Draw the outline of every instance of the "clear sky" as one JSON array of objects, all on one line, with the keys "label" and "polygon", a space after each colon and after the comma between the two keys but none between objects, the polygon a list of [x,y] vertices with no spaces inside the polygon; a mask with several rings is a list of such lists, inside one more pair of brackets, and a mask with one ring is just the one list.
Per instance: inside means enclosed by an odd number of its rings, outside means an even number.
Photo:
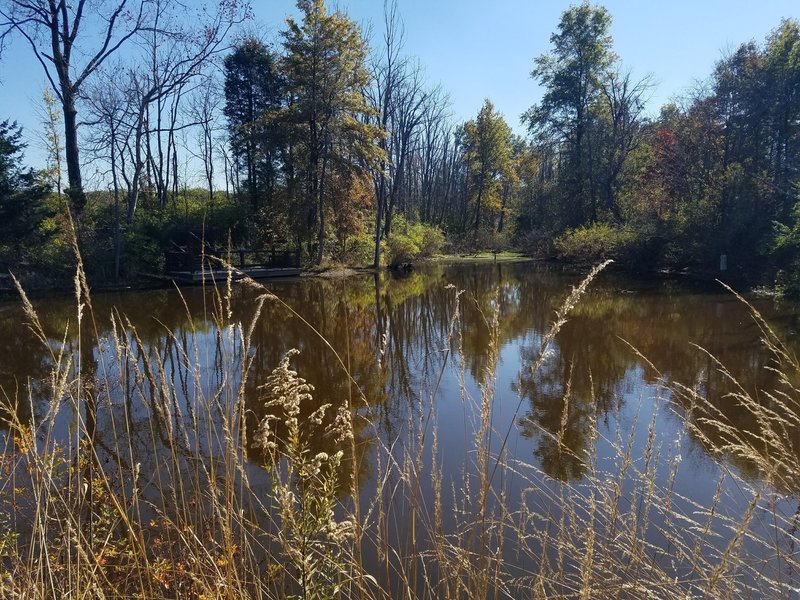
[{"label": "clear sky", "polygon": [[[490,98],[517,132],[522,133],[519,116],[540,98],[542,92],[530,77],[534,57],[550,50],[550,34],[555,30],[562,12],[575,2],[549,0],[397,0],[405,26],[407,54],[418,57],[432,82],[440,82],[451,98],[454,116],[461,121],[475,116],[485,98]],[[608,0],[602,3],[611,13],[614,48],[624,64],[637,78],[651,73],[656,84],[648,109],[654,115],[662,104],[685,93],[697,81],[707,77],[722,54],[751,39],[762,42],[768,33],[779,25],[781,18],[800,18],[800,0]],[[21,40],[15,40],[0,62],[0,119],[15,119],[26,128],[28,137],[39,127],[35,112],[45,80],[42,70]],[[252,0],[255,14],[251,27],[264,31],[266,39],[276,39],[287,15],[297,14],[293,0]],[[373,35],[381,35],[383,0],[328,0],[330,5],[344,9],[361,25],[373,24]],[[42,155],[33,142],[27,153],[28,162],[38,166]]]}]

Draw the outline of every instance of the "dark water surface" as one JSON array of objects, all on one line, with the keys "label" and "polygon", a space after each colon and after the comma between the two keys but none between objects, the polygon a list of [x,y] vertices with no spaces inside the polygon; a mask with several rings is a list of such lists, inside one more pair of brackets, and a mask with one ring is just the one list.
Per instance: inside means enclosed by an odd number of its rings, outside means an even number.
[{"label": "dark water surface", "polygon": [[[532,262],[439,265],[430,266],[402,277],[362,275],[339,279],[308,278],[269,282],[266,286],[307,321],[269,300],[253,329],[250,355],[242,357],[236,336],[217,337],[218,322],[211,316],[217,301],[213,290],[190,288],[94,295],[93,302],[101,342],[90,355],[84,352],[84,369],[90,360],[97,386],[111,386],[112,410],[127,410],[133,433],[130,448],[146,473],[157,459],[149,426],[154,412],[144,404],[139,407],[117,381],[125,374],[109,372],[102,359],[111,351],[110,313],[116,311],[136,327],[143,355],[160,356],[175,387],[175,412],[197,418],[187,400],[203,382],[239,377],[241,359],[252,359],[244,395],[253,424],[262,413],[258,387],[291,347],[300,351],[291,364],[315,388],[314,403],[337,406],[347,399],[356,407],[360,391],[367,404],[360,408],[355,434],[362,452],[359,470],[363,491],[373,487],[380,447],[404,448],[430,415],[438,427],[439,458],[445,478],[459,478],[474,439],[482,384],[496,375],[492,421],[494,450],[504,447],[513,460],[532,464],[555,481],[580,481],[586,470],[580,457],[591,450],[601,457],[614,455],[613,440],[633,438],[636,448],[644,447],[652,418],[662,452],[680,453],[684,463],[675,490],[704,505],[715,495],[719,460],[753,482],[761,476],[749,461],[720,452],[713,435],[702,441],[687,432],[684,421],[688,408],[669,396],[658,381],[679,382],[699,390],[741,429],[753,428],[749,414],[724,396],[729,387],[705,349],[718,358],[748,391],[771,389],[777,377],[767,368],[771,360],[747,307],[720,286],[661,280],[639,280],[609,272],[601,273],[564,325],[537,372],[530,371],[540,352],[541,340],[561,303],[582,277]],[[51,356],[25,327],[22,309],[12,302],[0,304],[0,386],[8,398],[20,398],[18,413],[23,420],[40,420],[46,412]],[[34,301],[43,326],[56,347],[65,337],[67,353],[76,351],[74,300],[67,298]],[[791,346],[799,336],[800,318],[795,306],[750,296],[752,303]],[[248,324],[254,314],[258,291],[238,285],[233,288],[232,322]],[[98,443],[110,453],[119,441],[111,415],[97,415]],[[183,348],[191,347],[191,361],[208,379],[185,377]],[[74,415],[67,409],[59,418],[65,435],[74,430]],[[560,451],[552,436],[560,434],[573,453]],[[253,473],[259,472],[259,452],[251,453]],[[599,422],[600,437],[591,434],[590,423]],[[496,361],[489,347],[497,339]],[[459,289],[458,320],[453,322]],[[565,413],[568,382],[570,401]],[[783,490],[791,498],[797,490]]]}]

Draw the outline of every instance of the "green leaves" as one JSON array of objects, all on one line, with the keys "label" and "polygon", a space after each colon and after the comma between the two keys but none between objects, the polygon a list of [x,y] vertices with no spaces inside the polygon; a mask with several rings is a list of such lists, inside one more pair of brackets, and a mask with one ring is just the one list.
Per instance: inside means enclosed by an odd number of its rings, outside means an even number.
[{"label": "green leaves", "polygon": [[22,168],[22,152],[25,146],[22,141],[22,129],[8,120],[0,122],[0,261],[6,263],[5,267],[15,266],[28,258],[28,250],[33,251],[49,233],[43,228],[43,223],[53,214],[46,201],[50,190],[35,170]]},{"label": "green leaves", "polygon": [[511,156],[511,131],[501,114],[495,112],[493,105],[487,98],[476,119],[466,122],[463,129],[462,144],[464,148],[464,159],[469,170],[470,195],[475,205],[474,229],[476,233],[480,225],[482,205],[488,205],[494,209],[499,208],[499,192],[501,176],[512,167]]},{"label": "green leaves", "polygon": [[272,203],[279,168],[277,162],[282,140],[281,131],[273,115],[280,109],[285,89],[285,81],[277,67],[277,58],[266,45],[257,40],[251,38],[243,40],[224,61],[225,75],[224,89],[226,103],[223,111],[227,119],[231,148],[244,182],[243,186],[253,211],[258,211],[262,205]]},{"label": "green leaves", "polygon": [[296,165],[305,183],[302,210],[308,215],[307,224],[317,228],[317,263],[321,262],[325,251],[326,233],[326,210],[336,211],[342,203],[348,202],[348,196],[330,194],[329,184],[334,175],[346,180],[354,172],[374,165],[382,158],[383,152],[377,143],[381,136],[379,128],[367,122],[367,117],[373,114],[363,93],[371,80],[365,66],[367,47],[359,27],[343,13],[328,13],[324,0],[299,0],[298,7],[304,14],[302,24],[288,18],[287,30],[283,32],[285,55],[282,64],[287,80],[290,100],[286,110],[287,121],[291,124],[291,138],[300,159]]}]

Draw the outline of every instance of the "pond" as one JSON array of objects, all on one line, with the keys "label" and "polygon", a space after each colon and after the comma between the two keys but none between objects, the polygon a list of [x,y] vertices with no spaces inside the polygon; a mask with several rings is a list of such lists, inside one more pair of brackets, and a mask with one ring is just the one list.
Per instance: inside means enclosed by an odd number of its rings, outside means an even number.
[{"label": "pond", "polygon": [[[269,453],[255,442],[261,421],[275,409],[265,406],[264,384],[287,351],[297,349],[289,365],[314,388],[300,419],[326,403],[329,420],[345,402],[353,414],[354,451],[343,458],[357,476],[357,501],[370,526],[384,531],[364,560],[368,572],[387,571],[383,587],[410,585],[408,572],[390,568],[380,544],[419,553],[436,546],[430,538],[463,535],[464,515],[476,511],[472,498],[491,497],[492,514],[537,515],[529,523],[578,517],[579,510],[563,497],[563,489],[574,490],[584,502],[593,481],[621,477],[613,487],[629,509],[641,495],[641,480],[668,491],[676,506],[651,520],[642,535],[651,561],[661,570],[676,550],[663,546],[664,530],[683,527],[669,516],[715,512],[740,519],[760,489],[771,490],[771,508],[787,520],[780,530],[795,542],[791,525],[800,482],[767,474],[762,459],[737,450],[732,438],[759,438],[759,417],[734,394],[743,391],[768,404],[776,399],[763,393],[787,385],[749,307],[720,284],[633,278],[609,270],[597,276],[549,343],[544,343],[561,306],[583,275],[532,262],[431,264],[402,276],[374,275],[270,281],[263,288],[235,283],[230,291],[196,287],[93,295],[91,301],[92,335],[77,336],[75,298],[34,300],[51,353],[23,323],[28,319],[17,301],[0,304],[0,385],[21,423],[49,424],[53,436],[68,441],[88,418],[66,399],[54,410],[51,371],[61,351],[75,363],[64,371],[83,379],[86,397],[97,397],[89,429],[101,464],[123,460],[128,471],[156,475],[181,443],[200,457],[216,455],[226,442],[216,425],[240,398],[244,404],[241,435],[249,492],[270,496]],[[800,315],[794,306],[751,295],[748,299],[792,352],[800,330]],[[530,556],[560,553],[543,547],[523,558],[502,560],[519,583],[542,570]],[[796,425],[783,428],[791,458],[800,463],[800,439]],[[519,542],[524,526],[498,540],[468,543],[502,548]],[[319,432],[309,437],[309,455],[328,450],[329,436]],[[713,547],[721,554],[736,534],[717,532],[721,541]],[[418,519],[427,520],[425,536],[410,535]],[[694,566],[677,564],[673,571],[688,578]],[[339,499],[352,495],[352,486],[339,482]],[[198,397],[218,409],[200,408]],[[626,472],[638,472],[638,485]],[[770,565],[779,574],[786,564]]]}]

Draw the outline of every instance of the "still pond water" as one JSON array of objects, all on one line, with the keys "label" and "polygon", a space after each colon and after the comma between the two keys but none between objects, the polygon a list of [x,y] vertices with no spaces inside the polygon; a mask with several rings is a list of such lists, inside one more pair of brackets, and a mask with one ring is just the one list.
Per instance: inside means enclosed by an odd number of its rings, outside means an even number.
[{"label": "still pond water", "polygon": [[[541,341],[561,303],[583,276],[532,262],[432,265],[403,277],[363,275],[341,278],[304,278],[265,284],[298,314],[268,300],[252,332],[252,347],[247,357],[236,356],[236,343],[227,349],[216,334],[215,293],[200,287],[94,295],[93,302],[101,344],[92,353],[97,387],[115,378],[98,366],[110,349],[110,313],[117,310],[137,330],[143,353],[160,357],[167,370],[183,363],[182,344],[191,336],[193,359],[208,380],[238,376],[226,361],[252,359],[244,395],[251,415],[261,414],[258,387],[290,348],[300,349],[291,364],[314,388],[314,403],[337,405],[362,393],[365,402],[355,436],[363,452],[359,469],[362,491],[374,486],[379,446],[402,447],[428,413],[438,425],[438,445],[445,478],[460,476],[474,437],[475,411],[487,380],[495,377],[492,422],[495,450],[508,431],[505,449],[512,459],[531,464],[551,480],[580,482],[586,468],[580,457],[591,451],[601,457],[614,453],[610,440],[632,438],[636,448],[644,448],[651,419],[662,452],[681,452],[683,464],[676,491],[706,506],[714,496],[719,460],[751,482],[760,475],[750,462],[718,452],[713,436],[701,441],[684,427],[688,408],[665,392],[659,381],[680,382],[697,389],[743,430],[754,426],[747,415],[724,397],[726,381],[705,349],[718,358],[747,390],[769,389],[775,382],[770,356],[746,307],[722,286],[662,280],[637,280],[610,271],[601,274],[568,318],[537,372],[531,370],[539,355]],[[33,399],[19,404],[21,419],[41,418],[47,409],[46,392],[52,357],[23,326],[24,316],[17,302],[0,303],[0,385],[7,396]],[[158,459],[146,424],[152,416],[147,407],[131,407],[123,392],[110,390],[113,411],[128,408],[134,439],[128,441],[145,473]],[[75,322],[74,300],[65,298],[34,301],[44,328],[56,346]],[[751,301],[791,346],[799,336],[800,316],[795,306],[751,296]],[[232,322],[250,323],[259,291],[235,284],[231,306]],[[177,411],[191,414],[191,406],[179,407],[197,383],[177,369],[170,376],[175,383]],[[116,442],[110,415],[97,415],[98,444],[110,450]],[[74,430],[69,412],[65,410],[60,427],[65,433]],[[573,452],[560,451],[553,436],[560,436]],[[77,339],[67,334],[67,350],[77,349]],[[599,423],[600,437],[590,434],[591,422]],[[258,471],[259,456],[252,456],[254,471]],[[493,339],[497,339],[497,353],[489,351]],[[568,390],[570,399],[566,415],[564,397]],[[789,499],[798,491],[782,490]],[[454,320],[458,290],[458,320]]]}]

